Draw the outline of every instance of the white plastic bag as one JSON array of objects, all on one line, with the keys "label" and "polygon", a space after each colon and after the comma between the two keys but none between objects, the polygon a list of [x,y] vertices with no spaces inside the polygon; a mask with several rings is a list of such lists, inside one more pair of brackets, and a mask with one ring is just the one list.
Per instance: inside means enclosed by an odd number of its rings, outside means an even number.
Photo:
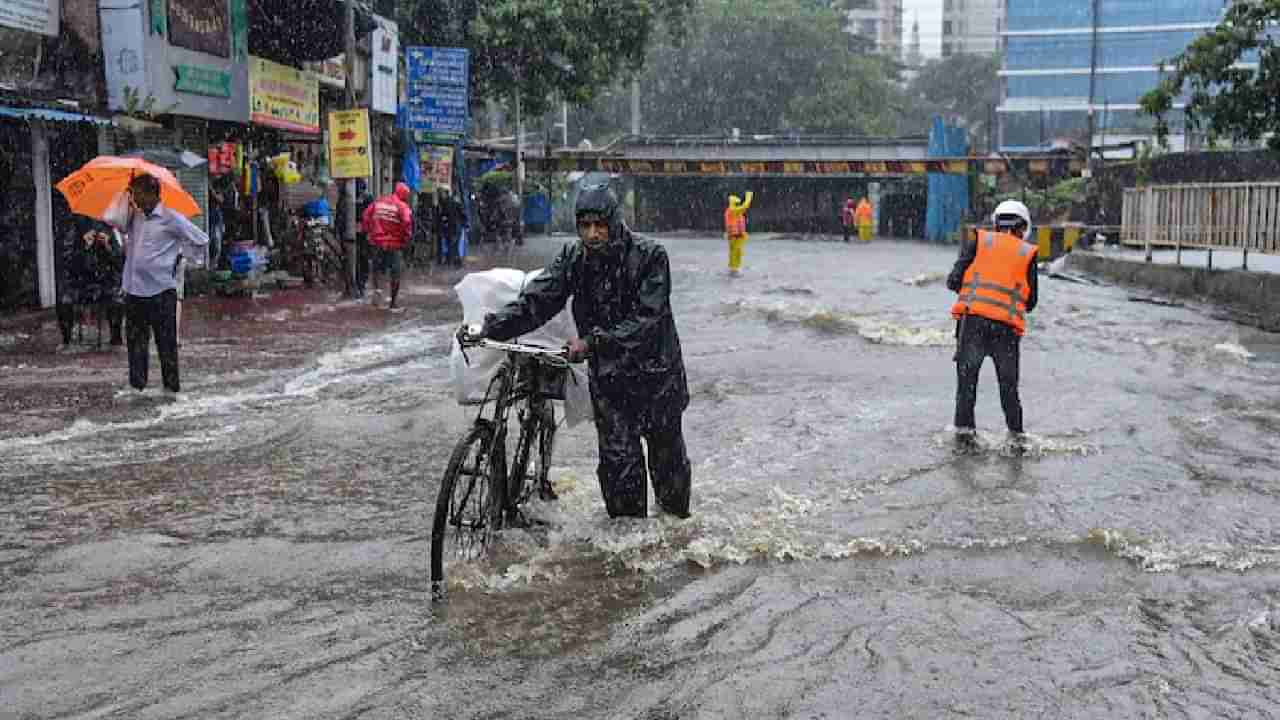
[{"label": "white plastic bag", "polygon": [[[523,287],[539,274],[541,270],[527,274],[517,269],[500,268],[492,270],[467,274],[454,288],[463,306],[463,323],[480,325],[487,313],[496,312],[508,303],[518,298]],[[503,359],[503,353],[489,349],[475,348],[468,349],[464,360],[460,346],[453,340],[450,365],[456,400],[461,404],[473,404],[481,402]],[[573,365],[565,386],[564,417],[571,428],[584,420],[593,421],[593,415],[585,365]],[[543,326],[512,341],[548,347],[561,347],[578,337],[575,325],[567,306]]]},{"label": "white plastic bag", "polygon": [[127,231],[131,214],[130,197],[128,193],[121,192],[116,195],[103,213],[102,220],[120,231]]}]

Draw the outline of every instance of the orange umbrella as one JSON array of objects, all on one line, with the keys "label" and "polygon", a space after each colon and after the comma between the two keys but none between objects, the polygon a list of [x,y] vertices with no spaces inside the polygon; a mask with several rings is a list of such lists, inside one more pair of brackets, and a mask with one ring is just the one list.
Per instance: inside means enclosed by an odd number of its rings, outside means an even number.
[{"label": "orange umbrella", "polygon": [[71,210],[75,213],[104,220],[108,209],[125,198],[120,197],[127,193],[130,181],[135,177],[144,174],[150,175],[160,181],[160,203],[190,218],[201,213],[200,207],[169,170],[139,158],[100,156],[90,161],[58,183],[56,187],[67,199]]}]

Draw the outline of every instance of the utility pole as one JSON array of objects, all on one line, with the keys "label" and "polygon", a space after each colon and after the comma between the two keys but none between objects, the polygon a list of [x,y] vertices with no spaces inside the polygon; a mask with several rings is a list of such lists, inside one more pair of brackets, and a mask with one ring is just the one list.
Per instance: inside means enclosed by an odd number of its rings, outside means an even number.
[{"label": "utility pole", "polygon": [[[350,291],[353,297],[358,292],[357,251],[355,218],[356,204],[355,180],[349,178],[342,181],[342,191],[346,200],[344,216],[341,220],[345,239],[349,242],[350,270]],[[354,0],[348,0],[344,3],[345,19],[344,45],[345,75],[345,108],[354,110],[356,106],[354,85],[356,44],[355,37],[355,15]]]},{"label": "utility pole", "polygon": [[[1093,170],[1093,152],[1095,129],[1095,116],[1094,105],[1096,93],[1096,87],[1099,45],[1100,0],[1091,0],[1091,49],[1087,119],[1087,133],[1085,167],[1083,172],[1084,180],[1084,189],[1086,208],[1090,205],[1089,192]],[[1086,220],[1092,219],[1088,216]]]},{"label": "utility pole", "polygon": [[517,230],[519,237],[523,237],[523,198],[524,190],[523,131],[521,93],[522,87],[518,84],[515,95],[516,129],[516,176],[515,180],[517,200],[517,209],[519,216],[517,223]]},{"label": "utility pole", "polygon": [[633,76],[631,84],[631,134],[637,136],[641,133],[640,102],[640,90],[638,80],[638,76]]}]

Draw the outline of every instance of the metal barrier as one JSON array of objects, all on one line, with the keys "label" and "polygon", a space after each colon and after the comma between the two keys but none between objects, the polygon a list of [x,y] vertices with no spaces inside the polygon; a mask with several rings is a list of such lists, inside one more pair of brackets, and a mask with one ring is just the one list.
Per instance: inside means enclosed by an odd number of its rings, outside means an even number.
[{"label": "metal barrier", "polygon": [[[1038,246],[1037,258],[1040,262],[1050,260],[1072,251],[1084,234],[1093,230],[1081,224],[1058,225],[1037,227],[1033,228],[1033,235],[1026,240]],[[976,232],[987,231],[994,229],[988,225],[980,226],[966,225],[961,229],[970,242],[976,241]]]},{"label": "metal barrier", "polygon": [[1175,247],[1180,252],[1183,247],[1242,250],[1247,268],[1248,251],[1280,255],[1280,183],[1223,183],[1156,186],[1126,189],[1123,197],[1121,241],[1124,245],[1145,247],[1148,262],[1154,246]]}]

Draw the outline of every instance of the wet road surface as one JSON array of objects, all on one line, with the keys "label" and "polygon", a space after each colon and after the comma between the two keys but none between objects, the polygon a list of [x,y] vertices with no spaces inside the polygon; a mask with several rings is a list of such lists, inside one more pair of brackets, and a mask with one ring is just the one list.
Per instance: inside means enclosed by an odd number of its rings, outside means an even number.
[{"label": "wet road surface", "polygon": [[979,386],[979,451],[958,454],[948,430],[955,390],[950,295],[941,284],[955,251],[908,243],[752,242],[743,278],[727,278],[722,240],[681,235],[663,238],[672,255],[673,301],[694,397],[684,424],[694,466],[693,517],[610,522],[594,478],[595,442],[590,427],[561,430],[552,475],[562,500],[532,507],[547,527],[507,531],[486,561],[449,568],[450,601],[433,607],[427,597],[428,519],[445,459],[469,418],[453,401],[448,375],[449,324],[413,317],[320,354],[301,369],[228,370],[190,379],[186,396],[173,404],[144,399],[49,432],[0,439],[0,717],[270,718],[1204,717],[1267,718],[1280,706],[1280,394],[1280,340],[1196,309],[1129,302],[1126,290],[1042,279],[1041,302],[1022,347],[1022,389],[1031,446],[1023,456],[1008,451],[990,363]]}]

